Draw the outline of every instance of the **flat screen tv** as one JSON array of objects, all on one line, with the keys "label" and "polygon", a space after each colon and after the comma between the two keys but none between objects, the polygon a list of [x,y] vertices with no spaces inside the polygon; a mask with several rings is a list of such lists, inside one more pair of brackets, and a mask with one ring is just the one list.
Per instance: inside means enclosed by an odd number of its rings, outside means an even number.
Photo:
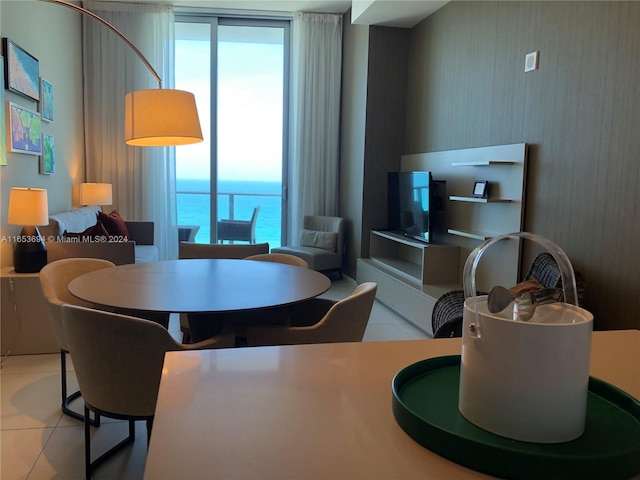
[{"label": "flat screen tv", "polygon": [[431,172],[425,171],[415,171],[411,172],[388,172],[388,229],[398,234],[427,243],[432,241],[432,215],[434,192],[434,187]]}]

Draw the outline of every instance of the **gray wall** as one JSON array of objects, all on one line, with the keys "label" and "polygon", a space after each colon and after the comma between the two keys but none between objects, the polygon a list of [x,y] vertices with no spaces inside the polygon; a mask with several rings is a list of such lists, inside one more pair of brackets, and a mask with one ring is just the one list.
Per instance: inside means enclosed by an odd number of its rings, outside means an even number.
[{"label": "gray wall", "polygon": [[404,146],[404,128],[407,78],[407,56],[409,31],[405,29],[356,25],[350,23],[350,12],[347,12],[345,21],[343,59],[340,171],[340,215],[348,220],[346,274],[356,278],[356,258],[369,256],[369,229],[385,227],[387,222],[386,203],[386,180],[388,171],[398,170]]},{"label": "gray wall", "polygon": [[[8,166],[0,168],[0,232],[4,237],[18,234],[21,227],[6,225],[9,190],[14,186],[46,188],[48,195],[49,212],[54,213],[72,209],[75,197],[77,206],[79,183],[84,181],[84,153],[81,48],[81,15],[69,9],[36,1],[13,1],[1,0],[0,5],[0,36],[11,39],[39,60],[40,74],[54,85],[54,123],[42,123],[42,131],[53,136],[55,140],[55,173],[51,175],[39,175],[39,157],[20,153],[7,153]],[[5,101],[10,101],[34,111],[40,111],[36,102],[4,89]],[[3,241],[0,245],[0,263],[2,267],[12,265],[12,243]],[[0,114],[4,114],[4,106]]]},{"label": "gray wall", "polygon": [[[405,154],[523,142],[530,143],[525,230],[545,236],[560,245],[587,279],[587,308],[595,314],[597,329],[640,328],[640,206],[640,2],[451,2],[411,30]],[[540,70],[524,74],[525,54],[540,50]],[[524,264],[529,265],[533,252],[526,252]]]},{"label": "gray wall", "polygon": [[369,28],[361,25],[351,25],[349,11],[344,18],[342,91],[341,112],[340,175],[340,215],[347,220],[346,242],[347,264],[344,269],[346,274],[354,278],[356,258],[361,257],[363,198],[362,188],[351,188],[352,185],[362,185],[364,180],[364,158],[365,142],[368,52]]}]

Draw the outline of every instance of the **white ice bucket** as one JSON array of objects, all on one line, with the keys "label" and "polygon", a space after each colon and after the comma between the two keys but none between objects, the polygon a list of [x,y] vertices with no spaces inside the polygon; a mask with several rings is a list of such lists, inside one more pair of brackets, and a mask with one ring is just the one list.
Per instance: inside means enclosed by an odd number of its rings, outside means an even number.
[{"label": "white ice bucket", "polygon": [[[574,440],[584,432],[588,388],[590,351],[593,317],[591,313],[573,304],[577,302],[575,278],[569,260],[559,247],[543,238],[530,233],[519,232],[492,238],[471,253],[464,267],[463,279],[466,299],[464,308],[459,410],[466,419],[487,431],[516,440],[541,443],[558,443]],[[475,271],[482,253],[491,245],[509,237],[522,237],[536,242],[547,248],[557,262],[562,274],[564,301],[538,306],[529,321],[514,320],[509,307],[498,313],[489,313],[486,296],[476,296]]]}]

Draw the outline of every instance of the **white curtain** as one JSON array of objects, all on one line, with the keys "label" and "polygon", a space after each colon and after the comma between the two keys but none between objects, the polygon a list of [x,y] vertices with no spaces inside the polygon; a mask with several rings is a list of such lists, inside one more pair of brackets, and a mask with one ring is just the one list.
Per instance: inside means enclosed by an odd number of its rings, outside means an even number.
[{"label": "white curtain", "polygon": [[339,133],[342,50],[342,16],[329,14],[295,13],[293,21],[293,43],[292,116],[291,149],[290,215],[289,243],[296,243],[304,215],[328,215],[333,216],[338,214],[339,157]]},{"label": "white curtain", "polygon": [[[124,101],[126,93],[135,90],[158,88],[158,83],[141,60],[121,38],[95,20],[85,17],[83,26],[84,44],[85,141],[86,147],[86,180],[92,182],[104,182],[113,184],[113,206],[126,220],[153,221],[155,225],[155,245],[159,248],[160,259],[177,258],[177,225],[175,167],[175,149],[171,147],[132,147],[124,144]],[[129,4],[99,1],[85,1],[84,6],[115,26],[140,50],[160,76],[163,88],[173,88],[174,79],[174,14],[171,6]]]}]

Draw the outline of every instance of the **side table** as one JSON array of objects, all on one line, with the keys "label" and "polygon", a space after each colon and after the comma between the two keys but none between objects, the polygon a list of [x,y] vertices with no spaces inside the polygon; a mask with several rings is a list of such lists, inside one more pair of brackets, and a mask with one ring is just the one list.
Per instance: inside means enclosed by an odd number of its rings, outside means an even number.
[{"label": "side table", "polygon": [[9,351],[9,355],[59,353],[59,349],[49,322],[46,301],[42,293],[38,273],[27,273],[23,274],[14,272],[12,267],[5,267],[1,269],[0,287],[0,324],[1,354],[5,355]]}]

